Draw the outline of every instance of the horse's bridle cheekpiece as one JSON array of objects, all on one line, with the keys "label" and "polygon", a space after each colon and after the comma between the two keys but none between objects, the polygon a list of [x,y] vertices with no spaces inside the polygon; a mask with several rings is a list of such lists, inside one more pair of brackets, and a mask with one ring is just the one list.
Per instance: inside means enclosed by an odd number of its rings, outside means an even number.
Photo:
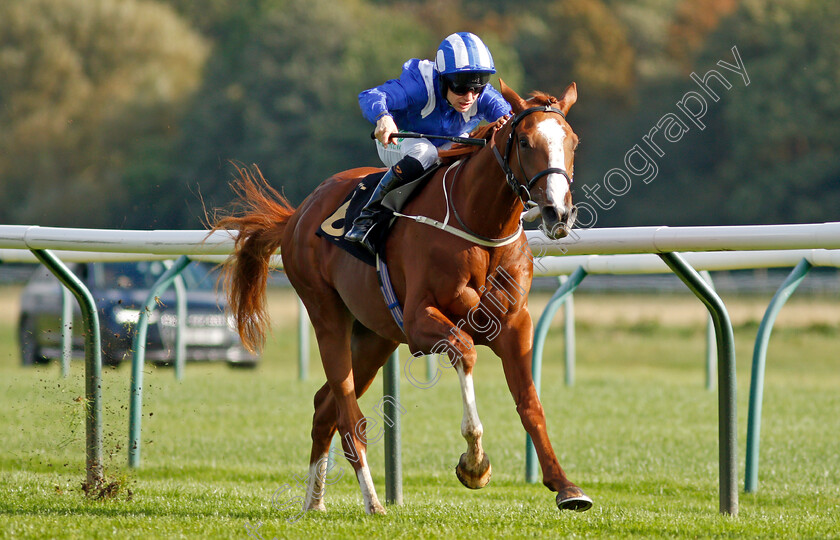
[{"label": "horse's bridle cheekpiece", "polygon": [[[562,174],[571,185],[573,180],[565,169],[557,168],[547,168],[529,179],[523,168],[520,160],[520,167],[524,179],[524,183],[519,182],[510,167],[509,160],[515,137],[516,126],[527,116],[535,112],[545,112],[556,113],[565,119],[565,115],[561,110],[549,105],[528,108],[519,112],[511,122],[511,130],[507,140],[504,157],[500,153],[496,144],[492,145],[493,152],[505,174],[508,184],[526,208],[531,199],[530,190],[539,179],[550,174]],[[517,146],[517,155],[520,152]]]}]

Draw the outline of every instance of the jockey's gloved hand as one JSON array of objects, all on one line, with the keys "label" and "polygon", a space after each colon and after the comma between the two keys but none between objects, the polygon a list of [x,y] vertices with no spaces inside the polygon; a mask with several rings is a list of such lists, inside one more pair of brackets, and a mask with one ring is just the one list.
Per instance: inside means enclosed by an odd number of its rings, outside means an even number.
[{"label": "jockey's gloved hand", "polygon": [[497,121],[493,123],[493,132],[497,131],[503,127],[505,123],[509,120],[511,116],[510,114],[506,114],[498,119]]},{"label": "jockey's gloved hand", "polygon": [[377,120],[376,127],[374,133],[375,138],[386,147],[391,142],[390,138],[391,134],[398,132],[398,129],[391,115],[385,114]]}]

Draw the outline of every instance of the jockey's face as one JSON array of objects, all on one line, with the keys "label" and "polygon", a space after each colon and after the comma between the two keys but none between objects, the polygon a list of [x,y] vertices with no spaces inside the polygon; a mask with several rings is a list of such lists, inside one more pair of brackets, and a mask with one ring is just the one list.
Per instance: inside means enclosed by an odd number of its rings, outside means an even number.
[{"label": "jockey's face", "polygon": [[480,92],[469,91],[461,95],[454,93],[451,89],[447,89],[447,93],[446,98],[455,110],[461,113],[467,112],[473,105],[480,95]]}]

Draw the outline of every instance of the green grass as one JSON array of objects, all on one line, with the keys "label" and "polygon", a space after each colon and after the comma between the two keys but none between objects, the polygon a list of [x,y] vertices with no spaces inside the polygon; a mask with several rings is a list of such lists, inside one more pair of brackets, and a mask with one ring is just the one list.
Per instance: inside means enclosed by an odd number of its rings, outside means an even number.
[{"label": "green grass", "polygon": [[[460,435],[461,406],[456,375],[448,371],[435,386],[424,391],[402,383],[404,506],[388,508],[387,516],[364,516],[356,479],[349,473],[327,491],[327,513],[309,513],[293,524],[286,521],[293,511],[279,512],[270,504],[273,491],[307,472],[312,396],[323,380],[320,362],[314,358],[308,382],[297,382],[294,326],[283,322],[269,339],[264,363],[255,371],[232,370],[223,365],[191,365],[180,383],[169,368],[146,367],[141,469],[127,469],[129,366],[103,371],[106,468],[108,477],[121,483],[121,492],[111,500],[89,500],[79,488],[84,478],[84,437],[82,364],[75,362],[69,379],[61,379],[57,365],[21,369],[11,324],[0,324],[0,538],[248,538],[246,527],[261,523],[262,538],[475,538],[676,536],[681,537],[840,537],[840,365],[837,354],[840,332],[833,325],[777,329],[771,341],[766,380],[758,494],[740,494],[740,514],[735,519],[718,514],[717,394],[703,389],[705,328],[688,328],[648,322],[600,326],[588,321],[579,325],[576,386],[562,387],[562,334],[553,330],[547,344],[542,395],[554,448],[566,473],[596,501],[588,513],[559,513],[547,488],[523,483],[524,434],[497,359],[484,349],[476,369],[477,403],[485,431],[484,445],[493,463],[493,479],[486,489],[469,491],[457,481],[453,469],[466,445]],[[755,326],[746,323],[735,328],[738,348],[739,474],[742,489],[749,374]],[[380,498],[384,500],[383,444],[370,446],[369,457]],[[367,413],[382,395],[379,380],[361,402]]]}]

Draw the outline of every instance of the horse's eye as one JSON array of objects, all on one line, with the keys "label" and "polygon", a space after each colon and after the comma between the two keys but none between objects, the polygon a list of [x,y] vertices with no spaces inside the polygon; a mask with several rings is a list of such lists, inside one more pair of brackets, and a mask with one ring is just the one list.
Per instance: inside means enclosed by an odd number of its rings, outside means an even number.
[{"label": "horse's eye", "polygon": [[523,138],[525,137],[519,139],[519,144],[521,148],[528,148],[531,146],[530,145],[527,139],[527,138]]}]

